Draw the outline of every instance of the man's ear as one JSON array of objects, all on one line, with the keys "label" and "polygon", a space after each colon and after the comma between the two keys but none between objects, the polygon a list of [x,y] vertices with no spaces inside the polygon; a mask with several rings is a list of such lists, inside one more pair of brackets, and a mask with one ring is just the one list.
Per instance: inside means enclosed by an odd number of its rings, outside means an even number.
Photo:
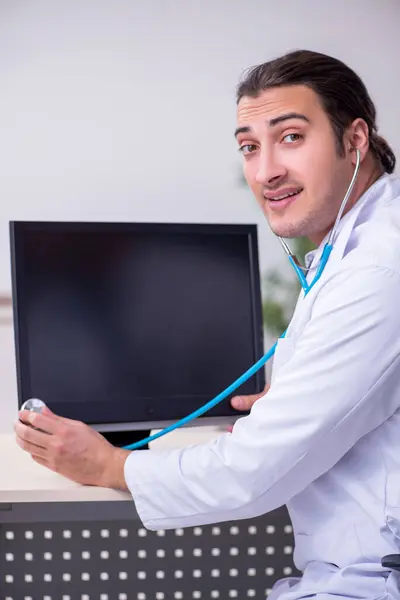
[{"label": "man's ear", "polygon": [[356,155],[355,150],[358,149],[360,153],[360,163],[364,160],[369,150],[369,131],[368,126],[365,120],[357,117],[350,126],[346,132],[345,145],[346,152],[351,152],[353,165],[356,163]]}]

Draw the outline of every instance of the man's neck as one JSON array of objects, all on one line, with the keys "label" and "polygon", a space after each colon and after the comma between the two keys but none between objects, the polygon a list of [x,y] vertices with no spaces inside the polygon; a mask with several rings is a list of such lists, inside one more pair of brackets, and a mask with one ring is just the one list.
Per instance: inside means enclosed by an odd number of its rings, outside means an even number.
[{"label": "man's neck", "polygon": [[[360,168],[358,176],[351,195],[344,210],[342,217],[351,210],[370,187],[382,176],[384,172],[382,168],[376,164],[376,161],[371,156],[367,156]],[[317,246],[319,246],[331,229],[335,223],[332,223],[331,227],[325,231],[312,236],[308,239]]]}]

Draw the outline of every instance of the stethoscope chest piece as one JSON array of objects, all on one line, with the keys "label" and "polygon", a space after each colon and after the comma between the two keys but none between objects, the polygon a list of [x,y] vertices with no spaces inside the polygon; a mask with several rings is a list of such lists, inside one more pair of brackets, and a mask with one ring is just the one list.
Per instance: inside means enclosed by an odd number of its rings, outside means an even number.
[{"label": "stethoscope chest piece", "polygon": [[41,413],[43,409],[46,405],[43,401],[37,398],[30,398],[23,403],[20,410],[26,410],[38,413]]}]

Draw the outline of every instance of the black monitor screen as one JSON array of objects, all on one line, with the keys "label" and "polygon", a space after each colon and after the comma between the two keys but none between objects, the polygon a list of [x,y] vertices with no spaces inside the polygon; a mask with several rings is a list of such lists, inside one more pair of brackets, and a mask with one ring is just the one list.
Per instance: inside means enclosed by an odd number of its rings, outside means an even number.
[{"label": "black monitor screen", "polygon": [[[128,223],[11,222],[12,278],[19,404],[31,397],[38,397],[59,414],[91,424],[131,423],[133,428],[162,425],[182,417],[196,409],[222,391],[262,356],[263,342],[256,225],[204,225]],[[236,392],[249,394],[261,391],[265,385],[262,369]],[[209,417],[227,417],[237,413],[230,407],[228,398],[204,416]]]}]

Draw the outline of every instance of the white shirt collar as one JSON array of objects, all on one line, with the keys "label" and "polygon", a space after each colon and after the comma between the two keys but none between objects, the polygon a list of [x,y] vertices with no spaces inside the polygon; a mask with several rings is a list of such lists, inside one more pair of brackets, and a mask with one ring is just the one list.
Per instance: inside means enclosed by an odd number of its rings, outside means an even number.
[{"label": "white shirt collar", "polygon": [[[334,241],[334,246],[337,252],[340,250],[340,255],[342,255],[348,240],[353,229],[358,215],[364,205],[370,200],[376,200],[379,196],[379,190],[389,176],[386,172],[371,185],[357,201],[351,209],[341,218],[336,231],[336,238]],[[318,248],[309,252],[305,256],[305,267],[308,269],[314,266],[321,256],[323,249],[328,240],[330,231],[322,241]],[[351,227],[345,227],[347,223],[351,223]]]}]

